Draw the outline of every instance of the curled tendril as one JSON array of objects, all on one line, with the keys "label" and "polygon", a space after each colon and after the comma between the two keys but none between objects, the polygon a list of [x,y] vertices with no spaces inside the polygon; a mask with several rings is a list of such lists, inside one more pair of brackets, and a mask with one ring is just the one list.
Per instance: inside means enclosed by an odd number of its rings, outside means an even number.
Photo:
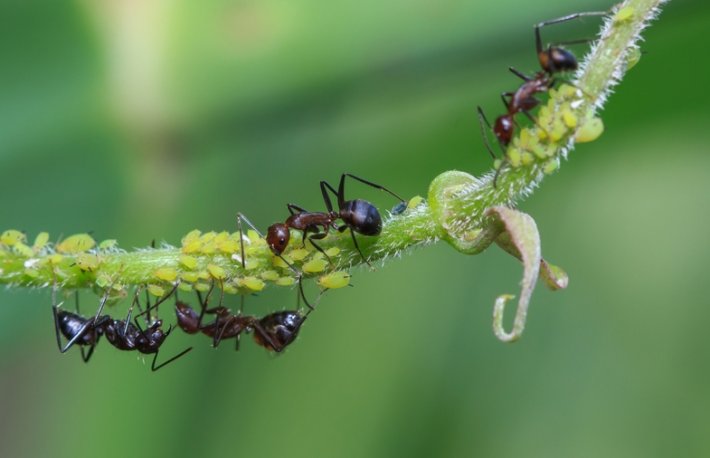
[{"label": "curled tendril", "polygon": [[504,232],[517,252],[523,264],[524,271],[520,296],[511,333],[504,330],[503,320],[506,303],[515,296],[504,294],[496,299],[493,312],[493,329],[497,338],[505,342],[512,342],[520,338],[525,326],[528,308],[533,291],[540,272],[541,257],[540,240],[538,230],[533,218],[522,212],[504,207],[492,207],[487,211],[487,215],[492,217],[504,226]]}]

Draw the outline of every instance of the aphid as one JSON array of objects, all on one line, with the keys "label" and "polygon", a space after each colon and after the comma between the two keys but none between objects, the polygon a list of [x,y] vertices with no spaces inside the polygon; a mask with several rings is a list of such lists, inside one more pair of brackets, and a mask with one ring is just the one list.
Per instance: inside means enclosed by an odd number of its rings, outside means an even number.
[{"label": "aphid", "polygon": [[[314,247],[330,259],[326,252],[313,241],[325,238],[328,234],[331,227],[341,232],[350,229],[351,234],[354,245],[365,262],[370,265],[358,245],[355,233],[370,236],[379,235],[382,229],[382,218],[376,207],[369,202],[361,199],[345,200],[345,178],[350,177],[367,185],[385,191],[404,203],[404,199],[383,186],[373,183],[348,173],[343,173],[337,190],[325,181],[320,181],[320,186],[327,212],[310,212],[298,206],[288,203],[287,207],[291,215],[284,223],[277,223],[269,227],[267,234],[267,243],[275,254],[280,255],[285,250],[290,238],[290,229],[302,230],[304,243],[307,238]],[[338,210],[334,210],[329,191],[336,195]],[[339,226],[335,223],[340,219],[344,224]]]},{"label": "aphid", "polygon": [[[538,124],[529,112],[540,104],[540,100],[536,98],[536,94],[546,92],[555,84],[554,74],[576,70],[578,66],[577,60],[573,53],[559,45],[572,44],[589,42],[589,39],[570,41],[547,46],[543,48],[540,31],[543,27],[576,19],[581,17],[606,15],[608,12],[585,12],[573,14],[535,24],[535,38],[537,55],[541,70],[530,78],[512,67],[508,70],[525,81],[515,92],[505,92],[500,95],[506,108],[506,113],[497,118],[492,126],[488,121],[481,107],[477,107],[479,122],[485,145],[491,156],[496,160],[496,156],[488,141],[484,124],[493,132],[504,154],[513,137],[517,124],[514,116],[519,113],[523,114],[535,124]],[[494,179],[495,184],[500,168],[500,166]]]}]

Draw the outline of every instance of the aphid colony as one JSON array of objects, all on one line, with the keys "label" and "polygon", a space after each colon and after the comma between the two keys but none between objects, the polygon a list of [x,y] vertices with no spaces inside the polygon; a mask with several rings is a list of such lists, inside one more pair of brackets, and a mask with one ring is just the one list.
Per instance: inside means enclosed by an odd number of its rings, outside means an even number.
[{"label": "aphid colony", "polygon": [[[174,329],[172,324],[165,330],[157,309],[172,299],[177,327],[189,335],[205,335],[216,348],[223,340],[234,339],[237,350],[242,333],[252,334],[255,344],[278,354],[295,341],[302,326],[314,308],[304,292],[303,277],[323,273],[318,280],[321,292],[349,285],[349,272],[337,269],[348,262],[333,262],[340,249],[322,247],[332,228],[340,234],[349,230],[354,249],[365,263],[370,264],[359,244],[357,234],[373,237],[382,232],[382,216],[374,205],[362,199],[345,200],[345,182],[348,177],[394,196],[399,202],[390,213],[398,215],[420,204],[423,198],[418,197],[407,202],[387,188],[345,172],[336,189],[324,180],[319,183],[326,211],[313,212],[291,203],[286,204],[290,215],[284,222],[271,225],[264,236],[241,212],[237,217],[238,234],[192,232],[183,237],[180,253],[173,267],[159,267],[153,271],[150,283],[137,282],[126,317],[119,320],[104,313],[105,307],[127,291],[125,285],[117,284],[116,265],[113,276],[103,273],[95,277],[94,286],[103,292],[97,311],[90,318],[80,315],[77,298],[76,314],[63,309],[57,301],[57,291],[73,289],[62,272],[74,271],[87,275],[101,270],[101,253],[119,252],[113,239],[97,245],[88,234],[72,235],[48,249],[48,233],[40,233],[32,246],[26,245],[24,233],[11,230],[0,235],[0,258],[4,248],[24,257],[24,275],[31,277],[49,271],[53,281],[52,306],[57,344],[62,353],[79,346],[83,361],[88,362],[102,336],[115,348],[153,356],[151,367],[154,372],[188,353],[193,347],[185,349],[161,363],[157,362],[160,348]],[[568,130],[574,129],[577,141],[591,141],[600,134],[603,127],[597,118],[578,121],[573,112],[574,101],[585,94],[573,85],[562,85],[558,90],[569,103],[561,107],[562,113],[551,113],[560,107],[542,106],[536,119],[530,112],[541,103],[536,94],[554,91],[555,75],[577,69],[578,64],[574,54],[559,45],[588,42],[580,39],[543,47],[540,28],[588,16],[603,16],[607,12],[588,12],[573,14],[537,24],[534,29],[537,55],[541,70],[529,77],[511,67],[510,71],[524,81],[516,91],[501,94],[507,111],[490,124],[480,106],[477,111],[486,148],[497,163],[494,186],[503,167],[519,167],[537,160],[546,161],[542,170],[548,173],[554,171],[558,163],[541,145],[541,141],[558,142]],[[266,281],[287,287],[298,282],[296,309],[273,312],[260,317],[244,314],[244,296],[264,288]],[[224,293],[241,294],[241,308],[235,313],[223,304]],[[523,113],[538,129],[522,129],[518,137],[514,138],[515,128],[521,129],[514,116]],[[498,160],[489,143],[484,126],[493,131],[504,157]],[[273,264],[273,269],[261,269],[259,275],[248,275],[255,269],[256,259],[264,259],[266,253]],[[198,307],[190,306],[179,293],[195,294]],[[239,276],[229,272],[236,265],[241,265]],[[212,302],[217,294],[220,298],[215,306]],[[252,229],[244,233],[243,223]],[[214,261],[205,264],[205,257]],[[305,311],[299,306],[303,300]]]},{"label": "aphid colony", "polygon": [[[354,247],[364,262],[370,263],[359,246],[355,234],[378,236],[382,229],[382,216],[374,205],[362,199],[345,200],[345,179],[349,177],[367,185],[385,191],[406,204],[399,196],[384,187],[350,174],[342,174],[337,190],[323,180],[320,185],[327,212],[311,212],[293,204],[286,204],[291,215],[282,223],[276,223],[268,228],[266,237],[240,212],[237,218],[239,233],[237,240],[228,235],[191,233],[184,237],[179,261],[181,270],[165,267],[155,270],[154,277],[164,285],[171,285],[169,289],[157,284],[142,285],[135,288],[131,304],[125,317],[120,320],[103,313],[116,288],[111,279],[96,280],[104,289],[97,311],[90,317],[82,316],[78,309],[78,294],[75,313],[64,310],[57,301],[58,286],[55,281],[52,297],[52,305],[57,345],[62,354],[77,345],[84,361],[88,362],[102,336],[116,349],[153,355],[151,369],[155,371],[193,350],[188,348],[158,364],[159,350],[173,330],[173,324],[163,330],[163,319],[158,317],[158,307],[173,298],[177,326],[187,334],[208,336],[215,348],[224,340],[233,339],[238,350],[242,333],[252,334],[255,343],[269,351],[280,353],[295,340],[305,320],[314,309],[303,289],[304,273],[323,271],[328,264],[335,269],[331,257],[339,254],[334,250],[324,250],[317,241],[324,239],[332,228],[339,232],[350,231]],[[215,264],[208,264],[203,272],[191,272],[198,264],[196,253],[234,253],[232,257],[247,273],[251,261],[249,248],[264,246],[291,271],[292,276],[282,276],[275,270],[263,271],[260,277],[246,276],[230,281],[224,268]],[[264,279],[283,285],[298,283],[298,304],[303,300],[307,311],[300,309],[278,311],[259,317],[244,314],[244,295],[264,288]],[[96,244],[87,234],[66,238],[56,246],[57,256],[69,253],[92,260],[90,249]],[[325,290],[347,286],[350,275],[344,271],[332,270],[317,281],[322,289],[319,298]],[[235,313],[223,305],[224,292],[241,293],[241,308]],[[24,245],[22,233],[8,230],[2,237],[14,249]],[[195,292],[198,307],[194,308],[177,295],[181,291]],[[300,233],[301,248],[292,249],[288,258],[284,253],[293,235]],[[306,249],[307,243],[316,251],[314,258],[297,266],[295,262],[303,260],[311,253]],[[329,192],[336,196],[337,210],[333,207]],[[254,232],[244,233],[242,223],[247,224]],[[82,269],[90,270],[98,266],[96,261],[90,266],[83,265]],[[219,304],[212,306],[212,301],[219,291]],[[151,305],[151,295],[158,298]],[[145,291],[145,301],[140,299]]]},{"label": "aphid colony", "polygon": [[[571,101],[562,108],[561,116],[552,118],[550,111],[555,107],[551,104],[540,109],[540,115],[536,120],[530,112],[542,102],[536,98],[537,94],[552,91],[556,81],[554,75],[577,70],[578,64],[575,54],[559,45],[585,43],[590,39],[576,40],[553,44],[543,47],[540,31],[543,27],[576,19],[582,17],[607,15],[609,12],[581,12],[538,23],[534,28],[537,56],[541,70],[529,77],[512,67],[508,68],[512,73],[522,79],[523,83],[513,92],[502,92],[501,98],[507,112],[497,117],[492,127],[481,108],[477,107],[480,126],[485,146],[489,153],[498,164],[493,182],[494,186],[503,167],[507,165],[516,168],[522,165],[527,165],[536,160],[546,161],[543,170],[549,174],[558,167],[558,158],[548,157],[548,153],[539,145],[541,140],[555,143],[561,139],[568,129],[576,129],[579,124],[573,111],[575,98],[585,95],[582,91],[568,84],[561,86],[559,90],[566,100]],[[584,121],[585,126],[576,131],[576,141],[591,141],[601,133],[600,119],[595,118]],[[511,146],[516,127],[520,128],[515,118],[518,113],[525,115],[538,129],[536,137],[527,129],[522,131],[517,144]],[[503,160],[498,160],[489,142],[484,125],[493,132],[503,153]]]}]

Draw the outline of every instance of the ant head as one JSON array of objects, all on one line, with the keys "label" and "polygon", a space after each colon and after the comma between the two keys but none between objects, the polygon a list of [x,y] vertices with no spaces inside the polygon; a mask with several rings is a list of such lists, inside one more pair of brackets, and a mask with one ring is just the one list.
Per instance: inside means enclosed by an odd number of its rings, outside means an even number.
[{"label": "ant head", "polygon": [[561,47],[556,46],[552,46],[540,52],[538,56],[540,64],[544,71],[549,74],[560,72],[573,71],[577,69],[578,63],[576,58],[573,53]]},{"label": "ant head", "polygon": [[494,125],[494,131],[495,135],[498,140],[502,145],[507,146],[511,142],[515,127],[512,114],[505,114],[507,115],[502,115],[497,118]]},{"label": "ant head", "polygon": [[275,223],[268,228],[266,239],[267,243],[274,254],[279,255],[283,253],[287,246],[290,239],[289,227],[282,223]]},{"label": "ant head", "polygon": [[[270,314],[266,316],[259,321],[265,332],[276,344],[280,346],[279,352],[293,342],[296,338],[302,324],[305,319],[296,311],[283,311]],[[270,350],[275,350],[266,342],[260,339],[256,342]],[[258,333],[255,333],[255,338],[258,338]]]},{"label": "ant head", "polygon": [[345,208],[341,212],[341,218],[346,222],[348,226],[356,232],[365,235],[378,235],[382,229],[382,219],[376,207],[369,202],[359,199],[346,202]]}]

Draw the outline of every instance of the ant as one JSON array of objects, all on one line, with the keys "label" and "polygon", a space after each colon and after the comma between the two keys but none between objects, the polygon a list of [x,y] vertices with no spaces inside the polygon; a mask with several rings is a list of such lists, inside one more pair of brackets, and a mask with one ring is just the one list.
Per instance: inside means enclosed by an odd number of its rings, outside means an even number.
[{"label": "ant", "polygon": [[[525,82],[514,92],[505,92],[500,95],[506,108],[507,112],[496,119],[492,127],[480,106],[477,107],[479,122],[485,146],[493,158],[497,158],[491,147],[484,128],[484,124],[493,131],[504,154],[506,148],[511,141],[516,127],[515,115],[519,113],[523,114],[535,124],[538,124],[529,112],[540,104],[540,100],[535,97],[537,93],[548,92],[555,84],[555,74],[576,70],[578,66],[577,60],[573,53],[559,45],[568,44],[587,43],[589,39],[570,41],[547,46],[543,48],[540,31],[543,27],[576,19],[581,17],[606,15],[608,12],[583,12],[568,15],[536,24],[534,28],[537,54],[541,69],[530,78],[512,67],[508,69]],[[500,171],[499,167],[494,179],[494,187]]]},{"label": "ant", "polygon": [[[243,315],[241,311],[237,314],[232,314],[229,309],[220,305],[211,309],[207,309],[207,303],[198,296],[202,312],[198,313],[186,303],[176,300],[176,311],[178,326],[188,334],[196,334],[200,332],[213,338],[213,346],[217,347],[222,340],[236,338],[236,349],[238,351],[241,333],[254,331],[254,339],[256,343],[270,351],[281,352],[295,340],[302,325],[312,310],[311,308],[304,316],[298,311],[284,311],[272,313],[260,319],[256,317]],[[205,314],[212,314],[216,317],[214,321],[202,326],[202,320]]]},{"label": "ant", "polygon": [[[280,256],[287,246],[290,239],[290,229],[295,229],[303,232],[303,244],[308,239],[315,248],[330,259],[323,249],[313,241],[325,238],[328,234],[331,227],[339,232],[349,229],[351,234],[354,245],[364,261],[371,266],[370,262],[365,257],[358,244],[355,233],[370,236],[379,235],[382,229],[382,218],[376,207],[369,202],[361,199],[345,200],[345,178],[349,177],[374,188],[385,191],[401,201],[406,202],[401,197],[384,187],[348,173],[342,173],[337,191],[327,181],[320,181],[320,187],[327,212],[310,212],[296,205],[290,203],[286,205],[291,214],[284,223],[275,223],[268,228],[266,240],[273,253]],[[332,192],[337,198],[338,211],[335,211],[328,191]],[[344,224],[339,227],[335,222],[340,219]]]},{"label": "ant", "polygon": [[[131,316],[133,308],[136,304],[141,308],[137,298],[140,291],[136,290],[136,295],[125,320],[117,320],[101,313],[109,297],[108,289],[101,300],[99,308],[95,316],[91,318],[85,318],[80,315],[58,309],[58,305],[53,304],[53,310],[57,343],[61,353],[66,353],[75,343],[81,346],[83,362],[88,362],[101,335],[105,335],[108,341],[117,349],[127,351],[136,350],[141,353],[154,355],[151,367],[151,371],[156,371],[192,350],[192,346],[166,361],[156,366],[157,359],[160,347],[172,330],[172,324],[167,331],[162,331],[162,320],[158,319],[149,324],[149,312],[169,297],[175,291],[176,287],[172,291],[135,317],[135,324],[131,323]],[[143,330],[138,322],[138,317],[146,314],[147,329]],[[65,346],[61,345],[60,333],[69,340]],[[84,353],[84,345],[90,345],[88,354]]]}]

